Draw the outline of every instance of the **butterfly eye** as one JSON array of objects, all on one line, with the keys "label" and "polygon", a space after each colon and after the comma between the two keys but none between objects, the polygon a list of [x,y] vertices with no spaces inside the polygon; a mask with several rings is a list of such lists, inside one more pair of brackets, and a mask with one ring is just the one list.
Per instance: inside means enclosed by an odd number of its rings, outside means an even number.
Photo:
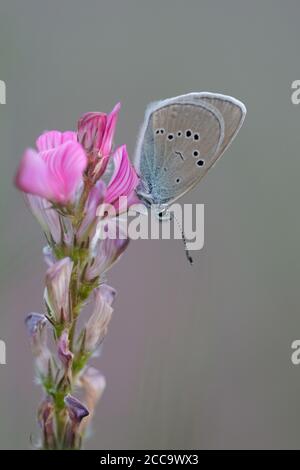
[{"label": "butterfly eye", "polygon": [[180,184],[181,179],[180,178],[176,178],[175,182],[178,184],[179,182]]},{"label": "butterfly eye", "polygon": [[177,137],[181,137],[182,136],[182,132],[180,131],[177,132]]},{"label": "butterfly eye", "polygon": [[198,133],[195,133],[194,136],[194,140],[197,141],[201,138],[200,137]]},{"label": "butterfly eye", "polygon": [[171,133],[169,134],[168,135],[168,140],[173,140],[174,136],[175,135]]},{"label": "butterfly eye", "polygon": [[196,159],[200,154],[198,150],[194,150],[193,153],[193,155]]},{"label": "butterfly eye", "polygon": [[190,138],[192,134],[192,131],[190,130],[186,130],[185,134],[186,138]]},{"label": "butterfly eye", "polygon": [[160,129],[156,129],[155,133],[157,136],[160,132]]},{"label": "butterfly eye", "polygon": [[164,134],[165,133],[165,129],[163,128],[160,129],[160,134]]},{"label": "butterfly eye", "polygon": [[205,163],[204,160],[201,159],[197,161],[196,164],[200,167],[204,166]]}]

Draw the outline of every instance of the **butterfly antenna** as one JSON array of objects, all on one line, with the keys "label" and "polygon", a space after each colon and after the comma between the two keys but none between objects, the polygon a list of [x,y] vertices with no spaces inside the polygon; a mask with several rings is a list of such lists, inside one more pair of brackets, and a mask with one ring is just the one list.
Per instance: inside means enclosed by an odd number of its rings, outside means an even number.
[{"label": "butterfly antenna", "polygon": [[182,238],[182,240],[184,244],[185,252],[187,259],[191,265],[192,265],[194,261],[193,260],[192,256],[191,256],[189,251],[187,247],[187,244],[185,235],[182,227],[180,223],[174,213],[173,215],[174,219],[177,225],[181,232]]}]

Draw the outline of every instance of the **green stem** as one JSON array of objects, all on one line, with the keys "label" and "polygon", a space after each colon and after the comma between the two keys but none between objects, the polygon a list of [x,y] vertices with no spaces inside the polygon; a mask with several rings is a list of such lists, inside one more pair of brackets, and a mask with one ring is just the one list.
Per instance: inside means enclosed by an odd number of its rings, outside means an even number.
[{"label": "green stem", "polygon": [[77,318],[77,317],[73,320],[69,333],[69,347],[71,352],[75,351],[74,350],[74,339],[76,330]]},{"label": "green stem", "polygon": [[56,426],[57,440],[56,438],[57,444],[57,448],[59,449],[63,449],[64,433],[67,423],[67,415],[65,405],[61,410],[60,407],[56,406],[55,414],[56,420]]}]

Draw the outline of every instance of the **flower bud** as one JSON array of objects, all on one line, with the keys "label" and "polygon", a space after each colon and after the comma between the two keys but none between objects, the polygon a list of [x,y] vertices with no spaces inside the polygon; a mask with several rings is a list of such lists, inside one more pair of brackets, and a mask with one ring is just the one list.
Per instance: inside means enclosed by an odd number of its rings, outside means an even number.
[{"label": "flower bud", "polygon": [[45,299],[50,319],[56,324],[67,324],[70,320],[70,308],[69,289],[73,265],[73,261],[67,257],[57,262],[48,269],[46,275],[46,282]]},{"label": "flower bud", "polygon": [[43,436],[43,449],[55,449],[55,442],[54,419],[54,409],[53,404],[49,398],[46,398],[42,403],[39,409],[38,416],[38,420],[42,430]]},{"label": "flower bud", "polygon": [[30,313],[26,318],[25,323],[29,334],[32,351],[35,358],[36,368],[40,379],[44,381],[51,372],[52,362],[50,350],[48,349],[47,342],[47,320],[45,316],[41,314],[37,313]]},{"label": "flower bud", "polygon": [[89,410],[76,398],[69,394],[64,398],[65,405],[66,405],[70,420],[67,426],[65,433],[65,448],[73,449],[77,449],[81,447],[82,433],[79,425],[83,422],[82,420],[89,415]]},{"label": "flower bud", "polygon": [[62,377],[70,383],[71,379],[71,370],[74,354],[70,351],[69,346],[69,335],[68,330],[64,330],[59,339],[58,344],[58,356],[64,368],[64,377]]},{"label": "flower bud", "polygon": [[44,246],[42,251],[45,263],[50,267],[54,265],[56,261],[53,251],[48,244],[45,246]]},{"label": "flower bud", "polygon": [[78,140],[81,144],[88,154],[97,154],[101,157],[108,157],[111,151],[118,115],[120,108],[120,104],[118,103],[109,115],[99,112],[90,112],[83,115],[78,122]]},{"label": "flower bud", "polygon": [[129,238],[118,238],[114,239],[106,238],[98,241],[94,250],[95,255],[90,263],[87,268],[85,273],[87,281],[91,281],[97,277],[102,275],[107,272],[120,257],[127,247],[129,243]]},{"label": "flower bud", "polygon": [[34,216],[40,224],[49,243],[60,243],[62,238],[61,227],[59,221],[59,215],[52,207],[51,203],[45,199],[38,196],[35,196],[27,193],[25,197],[31,211]]},{"label": "flower bud", "polygon": [[107,120],[107,116],[105,113],[97,112],[90,112],[83,115],[80,119],[78,123],[78,140],[88,154],[99,151],[104,134],[106,126]]},{"label": "flower bud", "polygon": [[63,399],[67,408],[71,421],[78,424],[82,421],[82,419],[89,415],[89,411],[78,399],[73,396],[69,394]]},{"label": "flower bud", "polygon": [[92,353],[103,340],[107,333],[108,325],[111,319],[113,309],[111,305],[115,297],[116,293],[114,289],[106,285],[103,285],[95,290],[94,297],[95,298],[94,307],[92,314],[86,325],[85,330],[85,337],[84,350],[89,353]]},{"label": "flower bud", "polygon": [[106,386],[106,382],[105,378],[96,368],[92,367],[88,367],[80,378],[80,384],[83,388],[85,396],[85,401],[89,410],[89,415],[87,419],[81,424],[81,430],[86,429],[90,422],[94,413],[97,403],[100,399],[104,391]]}]

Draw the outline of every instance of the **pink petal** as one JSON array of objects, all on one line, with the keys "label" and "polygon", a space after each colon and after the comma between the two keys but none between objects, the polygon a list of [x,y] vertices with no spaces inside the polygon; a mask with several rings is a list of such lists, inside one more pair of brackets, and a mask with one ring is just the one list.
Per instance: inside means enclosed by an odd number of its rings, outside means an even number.
[{"label": "pink petal", "polygon": [[107,116],[105,113],[95,112],[90,112],[83,115],[80,119],[78,123],[78,140],[83,146],[88,153],[94,151],[98,153],[100,149],[102,142],[104,133],[106,128],[107,120]]},{"label": "pink petal", "polygon": [[60,360],[65,368],[66,372],[68,372],[72,363],[74,355],[73,354],[70,350],[69,347],[69,335],[68,330],[64,330],[60,337],[58,341],[58,356]]},{"label": "pink petal", "polygon": [[15,179],[15,183],[18,188],[26,193],[35,195],[52,200],[54,197],[53,189],[48,177],[48,170],[46,162],[41,158],[37,152],[31,149],[27,149],[24,154],[19,166]]},{"label": "pink petal", "polygon": [[114,204],[116,207],[118,204],[118,200],[120,196],[131,196],[139,181],[137,174],[128,157],[128,156],[125,144],[117,149],[113,157],[115,166],[114,172],[107,188],[107,191],[105,199],[106,203]]},{"label": "pink petal", "polygon": [[83,418],[87,417],[89,414],[89,410],[76,398],[68,394],[64,399],[71,421],[77,424],[81,422]]},{"label": "pink petal", "polygon": [[[16,175],[15,182],[18,188],[27,193],[39,196],[54,202],[65,203],[71,201],[82,178],[83,172],[87,164],[87,158],[83,149],[79,143],[71,140],[68,140],[56,148],[45,150],[38,154],[35,150],[29,149],[25,152]],[[61,140],[70,138],[67,132],[67,135],[61,134]]]},{"label": "pink petal", "polygon": [[46,162],[48,171],[48,181],[52,189],[53,195],[52,200],[57,202],[64,203],[72,201],[79,184],[81,182],[82,176],[87,164],[87,157],[81,145],[77,142],[67,141],[67,142],[54,149],[43,152],[42,159]]},{"label": "pink petal", "polygon": [[105,157],[109,156],[111,152],[113,141],[114,136],[119,112],[121,107],[121,103],[117,103],[117,104],[113,109],[111,113],[107,116],[107,120],[106,127],[101,144],[100,142],[99,142],[101,146],[100,151],[102,156]]},{"label": "pink petal", "polygon": [[92,264],[87,268],[86,274],[87,280],[91,280],[106,273],[112,266],[120,257],[127,247],[129,243],[129,238],[120,238],[114,239],[110,238],[106,238],[103,240],[99,240],[95,250],[95,257]]},{"label": "pink petal", "polygon": [[36,147],[40,152],[58,147],[60,145],[68,141],[77,141],[77,134],[72,131],[61,132],[54,130],[52,131],[48,131],[39,136],[36,142]]}]

